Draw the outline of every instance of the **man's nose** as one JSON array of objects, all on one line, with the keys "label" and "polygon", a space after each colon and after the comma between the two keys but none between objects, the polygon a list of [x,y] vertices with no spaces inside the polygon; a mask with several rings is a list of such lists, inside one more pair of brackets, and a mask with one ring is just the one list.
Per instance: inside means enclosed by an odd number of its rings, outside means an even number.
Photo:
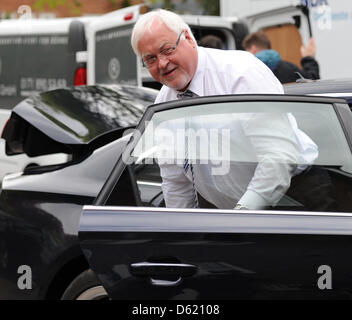
[{"label": "man's nose", "polygon": [[162,69],[166,67],[169,61],[169,60],[166,56],[160,55],[158,57],[158,65],[159,69]]}]

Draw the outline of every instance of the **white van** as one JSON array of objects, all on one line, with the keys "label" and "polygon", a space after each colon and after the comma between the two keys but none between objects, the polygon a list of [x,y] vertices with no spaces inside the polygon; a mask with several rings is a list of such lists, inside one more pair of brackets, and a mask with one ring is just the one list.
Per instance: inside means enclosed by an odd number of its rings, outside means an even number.
[{"label": "white van", "polygon": [[[86,51],[85,26],[95,18],[92,17],[76,19],[44,19],[22,20],[0,20],[0,135],[10,115],[11,110],[16,104],[31,95],[39,92],[67,86],[86,84],[86,67],[85,62],[80,60],[80,51]],[[61,154],[30,158],[24,155],[9,156],[5,155],[5,141],[0,138],[0,182],[6,173],[21,171],[29,166],[53,164],[60,163],[67,160],[67,155]]]},{"label": "white van", "polygon": [[29,96],[36,93],[52,89],[70,86],[77,84],[86,84],[81,81],[80,74],[81,61],[78,60],[77,51],[86,51],[85,26],[95,17],[83,17],[81,18],[43,19],[13,20],[0,20],[0,106],[11,108],[20,101]]},{"label": "white van", "polygon": [[88,84],[92,84],[101,83],[105,84],[116,83],[141,86],[142,84],[141,66],[131,47],[130,40],[131,35],[134,24],[140,15],[141,5],[137,5],[114,11],[98,17],[88,25],[86,30],[87,38],[87,68]]}]

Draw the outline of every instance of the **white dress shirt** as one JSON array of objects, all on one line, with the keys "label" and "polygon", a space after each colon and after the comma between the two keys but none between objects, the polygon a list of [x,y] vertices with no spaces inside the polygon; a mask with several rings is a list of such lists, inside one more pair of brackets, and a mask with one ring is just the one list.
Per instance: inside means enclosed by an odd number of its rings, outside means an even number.
[{"label": "white dress shirt", "polygon": [[[275,205],[285,193],[289,187],[292,176],[303,170],[317,158],[318,152],[316,144],[303,132],[298,128],[295,118],[290,114],[279,114],[270,114],[270,119],[265,119],[265,114],[248,114],[247,119],[242,119],[238,115],[232,114],[228,115],[222,120],[216,115],[217,123],[220,119],[221,125],[228,127],[231,132],[231,152],[237,152],[257,160],[251,164],[241,165],[235,162],[229,163],[230,169],[229,173],[225,175],[213,175],[209,165],[194,165],[194,175],[196,189],[203,197],[220,208],[232,208],[238,203],[250,209],[260,209],[269,205]],[[283,94],[283,87],[268,67],[253,55],[244,51],[222,50],[198,47],[198,63],[196,72],[188,88],[199,96],[221,95],[228,94]],[[182,165],[168,164],[161,164],[162,188],[167,207],[193,207],[194,203],[193,188],[190,175],[185,173]],[[179,92],[163,85],[154,103],[176,100]],[[216,124],[205,120],[200,116],[196,121],[192,119],[192,128],[198,128],[213,129]],[[270,127],[259,124],[270,121]]]},{"label": "white dress shirt", "polygon": [[[237,50],[223,50],[198,47],[198,65],[194,76],[188,88],[190,90],[199,96],[205,96],[231,94],[283,94],[284,92],[281,84],[268,67],[257,58],[249,52]],[[155,101],[155,103],[177,100],[178,91],[163,85]]]}]

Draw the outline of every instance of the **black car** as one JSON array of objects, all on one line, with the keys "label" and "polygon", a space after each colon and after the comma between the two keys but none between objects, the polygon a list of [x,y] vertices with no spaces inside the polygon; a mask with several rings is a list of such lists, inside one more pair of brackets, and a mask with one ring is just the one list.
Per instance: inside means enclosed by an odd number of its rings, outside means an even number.
[{"label": "black car", "polygon": [[[93,297],[95,292],[102,292],[101,283],[111,299],[338,299],[352,299],[351,257],[352,239],[352,112],[344,99],[307,96],[273,95],[231,95],[196,98],[150,106],[93,204],[84,206],[79,229],[79,237],[82,249],[92,270],[84,271],[71,287],[71,298],[79,297],[82,291]],[[315,144],[318,151],[308,163],[297,159],[297,169],[303,163],[302,172],[319,169],[324,176],[333,195],[334,207],[326,211],[316,210],[324,196],[318,194],[318,202],[305,205],[299,199],[284,193],[277,202],[262,210],[236,210],[230,207],[212,206],[206,200],[200,208],[163,208],[159,166],[161,161],[167,165],[181,165],[187,155],[177,152],[179,145],[185,145],[185,134],[175,135],[175,129],[182,123],[195,131],[195,147],[203,133],[208,143],[212,128],[230,130],[229,121],[259,116],[266,120],[257,125],[269,131],[276,116],[293,116],[297,125]],[[193,159],[195,166],[203,162],[215,169],[228,161],[230,166],[256,166],[261,162],[255,150],[248,152],[243,148],[222,148],[227,135],[223,133],[210,143],[201,145]],[[315,192],[313,183],[302,179],[303,199]],[[207,184],[214,190],[225,190],[220,177],[216,184]],[[223,150],[214,155],[209,150]],[[210,128],[198,134],[197,129]]]},{"label": "black car", "polygon": [[[351,298],[351,262],[349,256],[352,229],[351,198],[352,157],[351,152],[351,112],[344,99],[277,95],[221,96],[197,98],[150,106],[146,111],[136,130],[122,134],[134,124],[128,121],[114,129],[100,122],[109,123],[116,118],[113,111],[96,107],[103,98],[98,94],[89,95],[82,87],[73,97],[84,97],[87,104],[60,102],[54,97],[45,100],[45,104],[31,101],[20,115],[19,107],[4,132],[9,153],[23,152],[34,153],[52,148],[51,152],[66,151],[71,154],[72,161],[58,166],[43,168],[32,168],[23,173],[6,177],[0,197],[0,294],[2,299],[38,299],[42,298],[89,299],[109,298],[114,299],[212,299],[343,298]],[[324,169],[328,175],[337,198],[335,210],[328,212],[303,210],[303,204],[286,194],[269,210],[234,210],[219,206],[215,209],[205,198],[199,209],[165,208],[159,160],[185,160],[185,153],[167,153],[184,145],[184,135],[172,136],[174,125],[187,122],[196,130],[195,124],[207,124],[210,129],[222,128],[226,139],[227,121],[239,117],[249,118],[257,114],[270,120],[260,124],[264,128],[270,128],[274,116],[291,114],[296,120],[299,128],[310,137],[318,147],[319,155],[309,167]],[[223,148],[216,139],[211,141],[223,152],[212,154],[207,144],[193,160],[209,161],[215,170],[221,169],[222,156],[232,164],[254,167],[258,162],[253,153],[245,154],[242,149]],[[153,100],[145,97],[151,93],[142,89],[118,89],[118,95],[124,106],[132,106],[134,99]],[[32,144],[24,142],[34,135],[16,129],[17,120],[31,128],[42,125]],[[51,136],[48,127],[54,127],[57,133]],[[202,131],[197,139],[210,132]],[[312,191],[306,183],[307,194]],[[32,109],[27,117],[24,111]],[[109,90],[107,96],[116,95]],[[63,114],[70,114],[69,121]],[[41,121],[34,120],[45,115]],[[78,227],[80,246],[77,239]],[[222,187],[220,178],[218,188]]]},{"label": "black car", "polygon": [[305,94],[309,95],[326,96],[344,98],[352,109],[352,78],[347,78],[345,79],[339,79],[317,80],[305,80],[304,82],[287,84],[284,85],[284,90],[286,94],[295,94],[300,95]]},{"label": "black car", "polygon": [[97,86],[78,86],[71,89],[60,89],[39,94],[28,98],[14,108],[11,117],[4,130],[3,137],[6,141],[6,152],[10,155],[25,153],[30,156],[60,153],[68,153],[68,161],[48,166],[29,167],[24,172],[8,175],[3,181],[0,193],[0,299],[60,299],[70,284],[80,273],[89,268],[80,248],[77,235],[82,206],[93,202],[130,137],[129,131],[137,125],[147,106],[154,102],[157,91],[152,89],[123,86]]}]

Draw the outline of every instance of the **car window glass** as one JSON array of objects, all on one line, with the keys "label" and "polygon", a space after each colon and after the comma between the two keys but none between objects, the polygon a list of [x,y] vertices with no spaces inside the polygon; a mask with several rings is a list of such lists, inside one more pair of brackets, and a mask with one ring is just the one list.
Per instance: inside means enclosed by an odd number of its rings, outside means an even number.
[{"label": "car window glass", "polygon": [[[351,195],[339,191],[349,188],[352,171],[351,151],[332,104],[298,102],[260,101],[262,102],[231,102],[202,105],[156,112],[140,137],[131,153],[129,160],[136,169],[137,182],[140,194],[144,197],[143,204],[150,205],[150,201],[161,194],[161,179],[158,174],[162,176],[164,193],[169,193],[171,201],[166,203],[168,206],[179,207],[193,206],[192,190],[196,188],[201,206],[223,209],[234,208],[239,201],[247,201],[249,206],[254,203],[254,209],[311,210],[322,210],[318,205],[310,205],[304,197],[316,184],[329,185],[327,192],[333,195],[333,204],[326,207],[326,211],[351,211]],[[319,192],[323,195],[326,190],[321,190],[312,196],[313,201],[320,201]],[[185,161],[192,165],[192,172],[185,169]],[[147,189],[152,187],[153,191],[148,195]],[[301,194],[296,194],[296,185]],[[258,196],[259,200],[252,200]]]}]

